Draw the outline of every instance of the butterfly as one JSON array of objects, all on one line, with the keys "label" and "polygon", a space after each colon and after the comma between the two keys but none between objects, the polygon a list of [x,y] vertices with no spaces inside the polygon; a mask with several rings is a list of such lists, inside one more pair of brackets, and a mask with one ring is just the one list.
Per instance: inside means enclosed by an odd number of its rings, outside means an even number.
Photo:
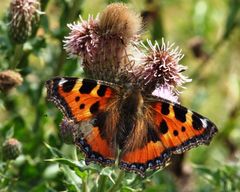
[{"label": "butterfly", "polygon": [[64,115],[64,121],[67,126],[74,126],[78,132],[74,137],[74,143],[85,155],[85,159],[86,163],[94,162],[106,166],[111,166],[117,162],[119,167],[124,170],[132,171],[144,177],[146,170],[155,170],[165,167],[173,154],[180,154],[187,150],[202,144],[209,144],[212,138],[217,131],[215,124],[208,119],[178,104],[162,98],[151,95],[147,95],[139,88],[130,84],[124,85],[120,85],[99,80],[75,78],[76,77],[56,77],[46,82],[48,100],[52,102],[61,110]]}]

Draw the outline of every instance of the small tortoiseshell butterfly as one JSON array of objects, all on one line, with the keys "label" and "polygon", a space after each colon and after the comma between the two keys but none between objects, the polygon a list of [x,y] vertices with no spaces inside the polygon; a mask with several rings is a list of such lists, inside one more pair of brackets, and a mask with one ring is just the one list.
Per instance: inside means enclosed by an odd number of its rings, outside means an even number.
[{"label": "small tortoiseshell butterfly", "polygon": [[[86,162],[96,162],[106,166],[114,164],[118,158],[119,166],[123,170],[133,171],[143,176],[147,169],[154,169],[163,168],[173,154],[179,154],[201,144],[209,144],[213,136],[217,131],[216,126],[208,119],[178,104],[162,98],[156,97],[152,95],[147,95],[138,88],[131,85],[119,85],[99,80],[83,79],[68,77],[58,77],[46,82],[48,98],[51,101],[63,112],[65,120],[69,120],[77,126],[79,134],[75,135],[75,143],[80,150],[86,154]],[[117,153],[120,149],[120,154]]]}]

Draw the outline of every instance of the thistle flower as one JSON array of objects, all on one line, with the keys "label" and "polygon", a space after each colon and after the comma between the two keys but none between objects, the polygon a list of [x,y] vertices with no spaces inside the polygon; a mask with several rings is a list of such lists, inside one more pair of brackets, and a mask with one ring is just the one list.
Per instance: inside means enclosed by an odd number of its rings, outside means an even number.
[{"label": "thistle flower", "polygon": [[163,98],[167,100],[169,100],[175,103],[179,103],[178,100],[178,96],[177,94],[173,92],[171,88],[166,86],[162,86],[157,88],[152,92],[152,95]]},{"label": "thistle flower", "polygon": [[13,42],[21,44],[25,42],[33,33],[40,19],[40,14],[43,14],[40,10],[40,2],[37,0],[12,0],[10,4],[9,19],[10,17],[9,31],[9,35]]},{"label": "thistle flower", "polygon": [[8,139],[3,143],[2,150],[3,158],[6,160],[12,160],[17,158],[22,152],[22,148],[21,144],[17,139],[11,138],[9,139]]},{"label": "thistle flower", "polygon": [[185,66],[179,64],[179,61],[183,58],[183,54],[181,52],[178,47],[174,49],[172,48],[174,44],[166,43],[162,40],[162,46],[160,47],[156,41],[154,45],[148,40],[148,47],[141,43],[141,48],[143,47],[147,52],[140,60],[140,64],[136,65],[135,66],[132,72],[137,79],[139,84],[147,91],[151,94],[155,89],[163,87],[169,87],[177,93],[176,88],[183,85],[183,83],[192,81],[184,76],[181,72],[186,70]]},{"label": "thistle flower", "polygon": [[99,37],[98,30],[99,32],[98,21],[98,17],[94,20],[93,16],[89,16],[88,20],[83,20],[80,16],[80,22],[75,23],[71,24],[68,24],[68,28],[71,30],[69,34],[69,36],[65,37],[64,43],[64,47],[66,51],[70,57],[74,57],[78,56],[83,57],[86,63],[90,63],[94,61],[94,58],[98,51]]},{"label": "thistle flower", "polygon": [[1,91],[5,91],[6,92],[15,87],[21,85],[23,80],[20,74],[17,72],[11,70],[8,70],[0,72],[0,89]]},{"label": "thistle flower", "polygon": [[140,24],[141,22],[138,16],[130,10],[124,5],[119,3],[115,3],[108,6],[98,18],[97,16],[95,20],[91,15],[87,21],[80,18],[80,22],[67,25],[71,31],[69,36],[65,37],[64,43],[64,47],[67,52],[70,56],[80,56],[82,60],[83,69],[88,77],[98,79],[114,82],[118,80],[119,75],[118,75],[123,68],[130,63],[128,50],[131,45],[131,41],[136,39],[136,35],[140,30]]}]

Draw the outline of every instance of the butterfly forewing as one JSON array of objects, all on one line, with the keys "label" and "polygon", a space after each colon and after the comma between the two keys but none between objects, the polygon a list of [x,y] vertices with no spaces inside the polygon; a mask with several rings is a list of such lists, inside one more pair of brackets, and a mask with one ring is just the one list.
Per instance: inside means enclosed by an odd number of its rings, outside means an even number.
[{"label": "butterfly forewing", "polygon": [[86,162],[95,161],[93,162],[98,162],[104,165],[108,165],[114,163],[115,157],[115,149],[112,143],[112,134],[106,134],[107,124],[106,120],[111,121],[112,117],[107,114],[111,113],[112,103],[117,91],[117,86],[113,86],[116,88],[112,88],[110,83],[106,83],[89,79],[83,79],[68,77],[63,77],[61,78],[55,78],[46,82],[48,99],[54,103],[63,112],[65,125],[70,126],[77,125],[78,129],[75,134],[75,144],[86,154]]},{"label": "butterfly forewing", "polygon": [[189,110],[181,105],[164,100],[157,102],[153,102],[151,105],[154,112],[154,117],[156,125],[157,130],[159,134],[160,139],[166,148],[170,148],[173,153],[181,153],[187,150],[200,144],[208,144],[213,136],[217,131],[216,127],[211,121],[204,117],[196,113]]},{"label": "butterfly forewing", "polygon": [[88,79],[84,79],[65,77],[67,78],[57,78],[50,80],[46,83],[48,95],[48,99],[56,104],[64,114],[66,116],[78,122],[89,118],[96,114],[100,111],[105,110],[108,103],[109,99],[111,99],[114,94],[114,90],[107,85],[104,84],[99,81],[92,80]]}]

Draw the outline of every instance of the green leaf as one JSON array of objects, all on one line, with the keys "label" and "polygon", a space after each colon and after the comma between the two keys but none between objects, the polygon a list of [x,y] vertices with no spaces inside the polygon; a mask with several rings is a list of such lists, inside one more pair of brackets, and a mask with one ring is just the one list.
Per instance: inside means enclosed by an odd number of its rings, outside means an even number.
[{"label": "green leaf", "polygon": [[11,138],[13,137],[14,133],[14,127],[13,126],[7,131],[6,135],[6,139]]},{"label": "green leaf", "polygon": [[46,143],[43,144],[47,147],[54,157],[62,157],[63,156],[61,152],[61,151],[56,148],[52,147]]},{"label": "green leaf", "polygon": [[[47,159],[44,161],[53,162],[57,162],[61,164],[66,165],[68,166],[76,172],[78,170],[80,170],[82,172],[88,170],[96,170],[93,167],[89,166],[84,166],[79,163],[72,160],[71,160],[64,158],[54,158],[52,159]],[[80,172],[76,173],[79,174],[79,173]],[[82,176],[84,176],[83,174]]]},{"label": "green leaf", "polygon": [[226,22],[225,27],[225,31],[223,37],[223,39],[227,39],[232,31],[237,25],[237,22],[239,22],[240,16],[239,17],[240,7],[240,1],[238,0],[230,0],[229,7],[229,11]]}]

